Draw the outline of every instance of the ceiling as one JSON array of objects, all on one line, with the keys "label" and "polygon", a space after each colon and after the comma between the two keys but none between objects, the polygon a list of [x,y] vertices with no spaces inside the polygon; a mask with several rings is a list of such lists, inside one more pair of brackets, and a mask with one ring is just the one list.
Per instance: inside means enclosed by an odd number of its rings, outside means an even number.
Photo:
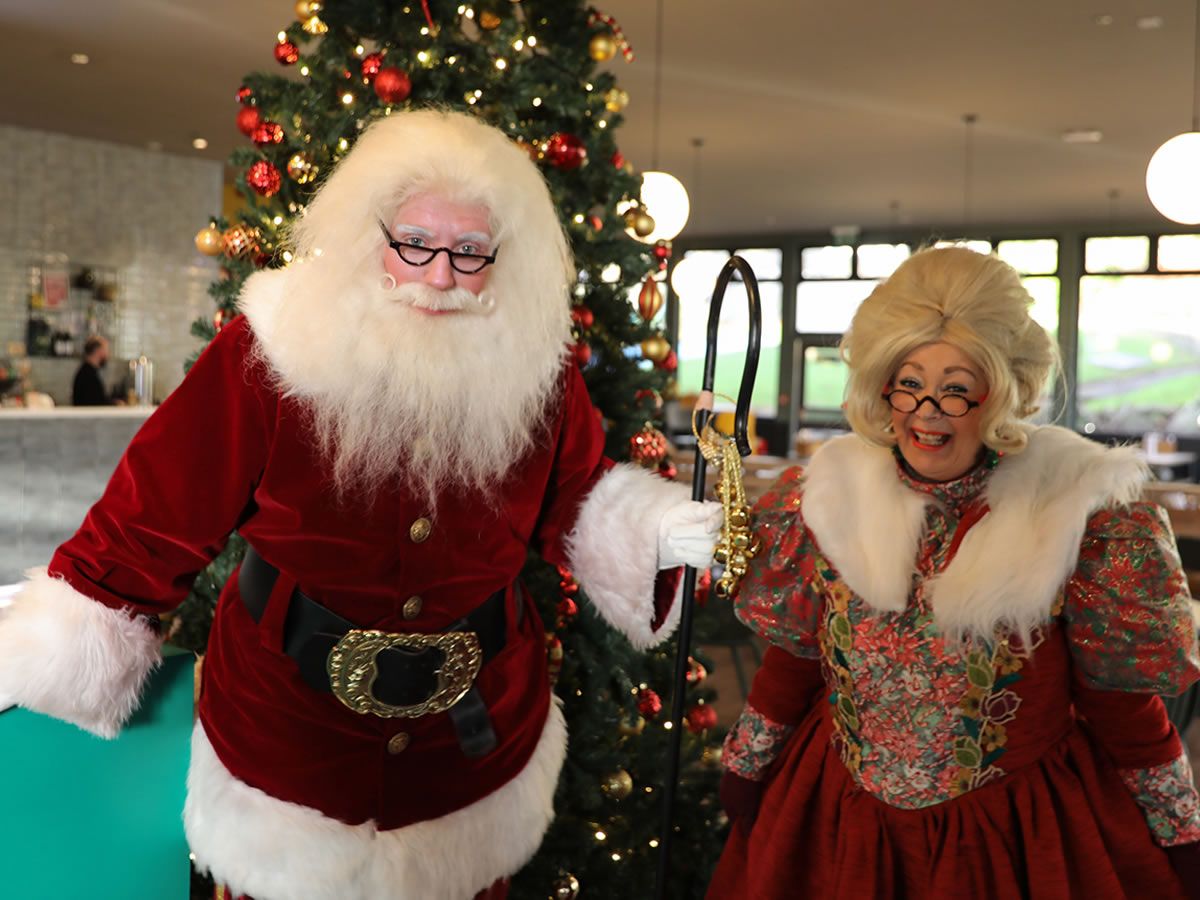
[{"label": "ceiling", "polygon": [[[1196,0],[838,0],[664,0],[660,165],[688,185],[695,210],[685,235],[770,233],[846,226],[934,225],[1106,224],[1158,220],[1144,193],[1144,170],[1151,153],[1166,137],[1191,129]],[[166,152],[223,159],[242,138],[234,129],[234,93],[246,71],[275,68],[271,52],[276,33],[294,18],[289,0],[0,0],[0,122],[145,147],[153,141]],[[641,169],[651,166],[656,5],[648,0],[599,0],[602,10],[618,19],[635,52],[636,61],[608,63],[632,97],[620,135],[623,153]],[[965,175],[966,113],[976,113],[968,209]],[[1064,130],[1100,129],[1100,144],[1064,144]],[[89,65],[71,65],[73,52],[88,53]],[[195,135],[209,139],[208,150],[192,150]],[[1138,27],[1145,16],[1161,19],[1160,28]]]}]

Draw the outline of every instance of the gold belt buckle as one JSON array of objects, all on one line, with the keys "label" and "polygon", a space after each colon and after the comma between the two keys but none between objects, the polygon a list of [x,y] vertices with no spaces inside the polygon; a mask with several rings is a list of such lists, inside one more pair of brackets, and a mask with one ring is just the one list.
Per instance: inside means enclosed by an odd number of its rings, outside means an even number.
[{"label": "gold belt buckle", "polygon": [[[353,630],[346,633],[329,653],[327,667],[333,694],[346,706],[355,712],[389,718],[398,717],[413,718],[444,712],[460,701],[470,689],[482,665],[482,651],[477,635],[472,632],[449,632],[437,634],[401,634],[372,630]],[[445,659],[437,671],[437,687],[433,695],[421,703],[405,706],[391,705],[378,700],[371,691],[378,673],[377,654],[392,648],[417,649],[435,648],[444,652]]]}]

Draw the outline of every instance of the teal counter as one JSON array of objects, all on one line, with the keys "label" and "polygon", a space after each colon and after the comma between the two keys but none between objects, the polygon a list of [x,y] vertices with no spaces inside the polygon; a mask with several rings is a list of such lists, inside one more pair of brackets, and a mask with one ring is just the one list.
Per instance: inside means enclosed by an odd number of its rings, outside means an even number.
[{"label": "teal counter", "polygon": [[189,892],[189,853],[183,832],[182,815],[193,712],[193,656],[170,656],[152,678],[140,709],[116,741],[105,741],[56,720],[13,708],[0,716],[0,896],[23,900],[186,900]]}]

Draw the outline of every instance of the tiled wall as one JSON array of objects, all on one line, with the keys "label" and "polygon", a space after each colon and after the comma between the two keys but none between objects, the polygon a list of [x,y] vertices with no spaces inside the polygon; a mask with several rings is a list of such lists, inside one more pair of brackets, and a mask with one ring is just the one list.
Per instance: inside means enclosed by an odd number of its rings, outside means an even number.
[{"label": "tiled wall", "polygon": [[[222,168],[220,163],[0,125],[0,323],[0,358],[7,356],[10,341],[25,342],[30,265],[50,262],[65,265],[80,263],[116,269],[118,282],[112,326],[113,356],[108,378],[121,374],[120,361],[145,355],[155,363],[155,396],[160,399],[181,381],[183,363],[199,345],[188,329],[198,315],[210,315],[214,307],[205,290],[217,274],[217,263],[194,250],[193,237],[222,206]],[[78,359],[34,358],[34,386],[52,395],[58,403],[67,402]]]}]

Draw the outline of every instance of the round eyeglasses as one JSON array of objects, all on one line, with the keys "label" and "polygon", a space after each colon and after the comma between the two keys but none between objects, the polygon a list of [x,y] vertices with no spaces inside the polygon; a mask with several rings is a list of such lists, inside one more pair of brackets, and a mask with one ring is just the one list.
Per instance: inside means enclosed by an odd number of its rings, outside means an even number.
[{"label": "round eyeglasses", "polygon": [[923,403],[928,402],[940,413],[946,416],[955,418],[964,416],[972,409],[978,407],[981,403],[956,394],[948,394],[939,401],[930,394],[918,399],[917,395],[905,390],[893,390],[882,395],[892,409],[904,413],[911,413],[917,411]]},{"label": "round eyeglasses", "polygon": [[439,252],[445,252],[453,269],[462,274],[476,274],[496,261],[498,247],[489,255],[457,252],[448,247],[431,247],[414,245],[396,241],[391,235],[384,223],[380,222],[380,227],[390,248],[407,264],[420,267],[430,264]]}]

